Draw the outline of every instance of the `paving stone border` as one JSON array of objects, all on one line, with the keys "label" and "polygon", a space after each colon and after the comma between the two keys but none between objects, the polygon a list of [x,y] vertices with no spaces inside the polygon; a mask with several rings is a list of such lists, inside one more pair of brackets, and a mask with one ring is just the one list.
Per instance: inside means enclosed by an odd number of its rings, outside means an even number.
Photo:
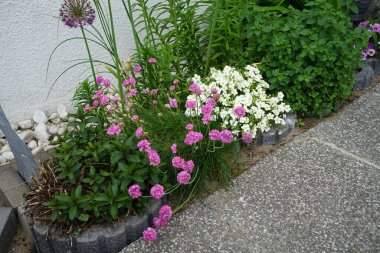
[{"label": "paving stone border", "polygon": [[355,91],[357,91],[365,88],[371,85],[374,78],[375,73],[373,67],[375,67],[376,64],[377,66],[376,62],[372,62],[369,64],[364,65],[361,71],[356,74],[356,78],[355,81],[356,81],[355,85],[352,90]]},{"label": "paving stone border", "polygon": [[17,218],[14,210],[10,207],[5,207],[7,208],[0,208],[0,253],[4,253],[8,252],[13,237],[16,232],[17,226]]},{"label": "paving stone border", "polygon": [[78,236],[64,237],[54,235],[54,231],[49,231],[49,227],[37,222],[30,224],[34,239],[35,246],[38,253],[65,253],[69,252],[74,253],[86,252],[91,253],[114,253],[118,252],[142,236],[143,231],[149,226],[153,226],[153,218],[158,215],[159,209],[163,204],[163,200],[154,200],[151,205],[147,208],[147,213],[143,216],[129,216],[113,224],[107,224],[92,227],[82,233]]}]

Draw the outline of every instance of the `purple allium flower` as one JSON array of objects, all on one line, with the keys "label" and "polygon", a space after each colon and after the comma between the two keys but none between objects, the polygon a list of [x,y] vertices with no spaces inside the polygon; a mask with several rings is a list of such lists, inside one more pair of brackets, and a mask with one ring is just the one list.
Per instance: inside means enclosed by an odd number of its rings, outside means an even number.
[{"label": "purple allium flower", "polygon": [[146,153],[148,154],[148,158],[150,162],[150,165],[153,166],[157,166],[159,165],[161,161],[160,157],[157,152],[153,150],[150,150]]},{"label": "purple allium flower", "polygon": [[168,221],[166,220],[164,220],[158,217],[154,217],[153,222],[156,227],[161,228],[165,227],[167,225]]},{"label": "purple allium flower", "polygon": [[133,71],[136,73],[137,73],[141,72],[142,68],[141,66],[135,66]]},{"label": "purple allium flower", "polygon": [[191,131],[189,130],[193,130],[194,126],[193,124],[187,124],[185,128],[187,129],[185,130]]},{"label": "purple allium flower", "polygon": [[147,61],[150,63],[155,64],[157,63],[157,59],[155,58],[151,58]]},{"label": "purple allium flower", "polygon": [[147,152],[151,149],[150,146],[150,142],[147,140],[146,139],[139,141],[137,144],[137,146],[142,153],[144,151]]},{"label": "purple allium flower", "polygon": [[99,101],[98,100],[94,100],[93,103],[93,107],[98,107],[99,105]]},{"label": "purple allium flower", "polygon": [[210,122],[212,121],[212,115],[210,114],[204,114],[203,119],[202,117],[202,122],[206,125]]},{"label": "purple allium flower", "polygon": [[84,106],[84,110],[87,112],[91,111],[91,108],[89,104],[87,104]]},{"label": "purple allium flower", "polygon": [[252,135],[249,133],[243,133],[242,138],[243,142],[247,144],[251,143],[253,139]]},{"label": "purple allium flower", "polygon": [[360,22],[358,25],[358,27],[362,28],[366,27],[369,23],[369,21],[362,21],[364,22]]},{"label": "purple allium flower", "polygon": [[144,240],[148,241],[152,241],[156,240],[158,235],[156,230],[153,228],[149,227],[144,231],[143,232],[143,236]]},{"label": "purple allium flower", "polygon": [[184,159],[178,156],[177,156],[173,158],[172,161],[172,165],[174,168],[178,168],[180,169],[184,167],[185,161]]},{"label": "purple allium flower", "polygon": [[178,172],[177,178],[177,182],[182,185],[184,185],[189,184],[191,177],[191,176],[187,171],[183,171],[179,173]]},{"label": "purple allium flower", "polygon": [[117,135],[121,133],[121,128],[117,125],[111,125],[107,130],[107,135]]},{"label": "purple allium flower", "polygon": [[221,133],[217,130],[211,130],[209,134],[210,140],[214,141],[221,140]]},{"label": "purple allium flower", "polygon": [[162,185],[158,184],[157,184],[153,186],[150,191],[150,195],[154,198],[156,199],[160,199],[164,196],[165,192],[164,191],[164,187]]},{"label": "purple allium flower", "polygon": [[88,24],[90,25],[94,22],[95,18],[95,10],[91,7],[90,2],[91,1],[85,0],[64,0],[64,2],[61,7],[60,12],[60,16],[62,20],[68,27],[73,28],[82,27]]},{"label": "purple allium flower", "polygon": [[188,160],[190,161],[185,162],[183,168],[183,170],[188,172],[188,173],[192,172],[193,168],[194,170],[195,165],[193,161],[192,160]]},{"label": "purple allium flower", "polygon": [[195,100],[190,100],[192,101],[188,101],[185,103],[185,107],[188,109],[192,109],[196,107],[197,103]]},{"label": "purple allium flower", "polygon": [[96,82],[97,84],[101,84],[103,81],[104,80],[102,76],[97,76],[96,78]]},{"label": "purple allium flower", "polygon": [[221,136],[221,141],[224,143],[231,143],[233,140],[233,135],[231,131],[227,130],[223,130],[220,132]]},{"label": "purple allium flower", "polygon": [[173,85],[172,84],[169,88],[170,91],[174,91],[175,90],[175,86]]},{"label": "purple allium flower", "polygon": [[178,84],[180,81],[178,79],[174,79],[173,82],[173,84]]},{"label": "purple allium flower", "polygon": [[245,116],[246,112],[244,108],[242,107],[237,107],[234,109],[234,113],[237,117],[241,118]]},{"label": "purple allium flower", "polygon": [[171,146],[171,150],[173,154],[177,153],[177,145],[176,144],[172,144]]},{"label": "purple allium flower", "polygon": [[164,205],[160,208],[159,213],[159,215],[160,219],[167,221],[171,219],[173,213],[172,208],[168,205]]},{"label": "purple allium flower", "polygon": [[128,194],[133,198],[137,198],[141,196],[142,195],[140,187],[138,184],[133,184],[135,185],[130,186],[128,190]]},{"label": "purple allium flower", "polygon": [[192,131],[188,132],[184,141],[185,144],[188,145],[192,145],[202,140],[203,140],[203,134],[198,132]]},{"label": "purple allium flower", "polygon": [[135,133],[135,134],[137,138],[141,138],[141,137],[143,134],[143,128],[142,127],[138,127]]},{"label": "purple allium flower", "polygon": [[175,99],[169,98],[169,104],[171,108],[177,108],[178,106],[177,100]]}]

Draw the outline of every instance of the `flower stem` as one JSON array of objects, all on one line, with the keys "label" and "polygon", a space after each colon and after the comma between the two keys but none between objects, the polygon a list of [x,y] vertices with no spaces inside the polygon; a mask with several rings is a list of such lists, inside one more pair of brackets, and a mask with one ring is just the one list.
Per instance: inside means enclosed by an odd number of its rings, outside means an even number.
[{"label": "flower stem", "polygon": [[82,26],[81,25],[81,29],[83,37],[83,38],[85,42],[86,49],[88,54],[89,60],[91,67],[92,73],[94,80],[92,81],[94,81],[97,87],[96,80],[96,76],[94,67],[92,58],[90,50],[87,39],[86,35]]}]

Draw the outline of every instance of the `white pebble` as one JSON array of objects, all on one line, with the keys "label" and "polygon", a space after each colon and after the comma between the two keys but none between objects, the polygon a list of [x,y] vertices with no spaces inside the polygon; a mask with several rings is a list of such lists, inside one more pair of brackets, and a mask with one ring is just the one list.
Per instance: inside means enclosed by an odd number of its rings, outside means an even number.
[{"label": "white pebble", "polygon": [[4,145],[8,144],[8,141],[5,139],[1,139],[0,137],[0,144]]},{"label": "white pebble", "polygon": [[34,122],[36,122],[38,124],[45,123],[43,124],[47,123],[48,119],[45,114],[45,113],[39,110],[35,110],[37,111],[34,111],[33,118]]},{"label": "white pebble", "polygon": [[57,147],[57,145],[49,145],[43,148],[44,151],[48,151]]},{"label": "white pebble", "polygon": [[53,140],[51,141],[54,142],[58,141],[58,136],[54,136]]},{"label": "white pebble", "polygon": [[19,126],[15,124],[11,123],[11,127],[13,131],[14,131],[18,130]]},{"label": "white pebble", "polygon": [[8,144],[4,146],[3,146],[0,151],[0,155],[1,154],[5,152],[11,151],[11,149],[9,145]]},{"label": "white pebble", "polygon": [[38,147],[34,148],[31,152],[34,156],[35,155],[39,153],[41,150],[42,152],[42,147]]},{"label": "white pebble", "polygon": [[29,149],[33,150],[35,148],[38,146],[36,141],[35,140],[31,140],[28,144]]},{"label": "white pebble", "polygon": [[34,135],[33,131],[31,130],[26,130],[18,134],[18,135],[20,138],[22,140],[26,143],[28,143],[33,139]]},{"label": "white pebble", "polygon": [[6,153],[5,151],[2,155],[2,157],[3,157],[9,161],[9,160],[13,160],[14,158],[14,156],[12,152],[8,151]]},{"label": "white pebble", "polygon": [[59,125],[61,121],[58,117],[57,119],[53,119],[52,122],[54,125]]},{"label": "white pebble", "polygon": [[68,115],[66,108],[63,104],[59,104],[57,108],[57,111],[59,118],[63,119],[67,119],[66,118]]},{"label": "white pebble", "polygon": [[7,160],[5,157],[1,156],[0,157],[0,164],[5,163]]},{"label": "white pebble", "polygon": [[58,131],[58,135],[62,135],[66,132],[66,128],[65,127],[61,127]]},{"label": "white pebble", "polygon": [[47,133],[46,125],[43,123],[39,123],[41,124],[38,124],[34,132],[34,135],[37,140],[41,140],[46,141],[48,140],[50,136],[48,132]]},{"label": "white pebble", "polygon": [[29,129],[33,127],[33,123],[32,120],[23,120],[25,121],[18,122],[18,126],[22,129]]},{"label": "white pebble", "polygon": [[59,129],[59,126],[56,126],[52,125],[54,126],[50,126],[49,125],[48,130],[49,133],[54,135],[58,133]]},{"label": "white pebble", "polygon": [[58,115],[58,114],[54,112],[54,113],[51,114],[49,118],[51,120],[57,119]]},{"label": "white pebble", "polygon": [[39,140],[38,142],[38,146],[43,148],[49,145],[49,141],[43,140]]}]

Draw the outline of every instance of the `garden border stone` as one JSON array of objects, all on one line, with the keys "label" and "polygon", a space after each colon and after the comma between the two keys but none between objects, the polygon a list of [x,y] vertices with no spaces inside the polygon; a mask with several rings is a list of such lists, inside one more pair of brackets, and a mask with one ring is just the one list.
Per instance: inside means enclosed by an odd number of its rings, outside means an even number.
[{"label": "garden border stone", "polygon": [[378,65],[376,62],[370,62],[370,64],[365,64],[362,69],[361,71],[356,74],[355,82],[355,86],[353,87],[352,91],[357,91],[367,87],[371,85],[374,78],[375,73],[373,67],[373,66]]},{"label": "garden border stone", "polygon": [[14,208],[8,207],[4,207],[6,208],[0,208],[0,253],[4,253],[8,252],[13,237],[16,232],[17,226],[17,218],[13,209]]},{"label": "garden border stone", "polygon": [[160,207],[163,205],[163,200],[154,200],[148,208],[145,215],[141,216],[129,216],[119,221],[112,224],[107,224],[91,227],[78,236],[74,235],[70,237],[55,236],[53,232],[49,231],[49,227],[38,222],[29,223],[32,231],[37,252],[42,253],[65,253],[69,252],[74,253],[84,252],[99,253],[114,253],[118,252],[142,236],[143,231],[149,226],[153,225],[153,219],[159,212]]}]

